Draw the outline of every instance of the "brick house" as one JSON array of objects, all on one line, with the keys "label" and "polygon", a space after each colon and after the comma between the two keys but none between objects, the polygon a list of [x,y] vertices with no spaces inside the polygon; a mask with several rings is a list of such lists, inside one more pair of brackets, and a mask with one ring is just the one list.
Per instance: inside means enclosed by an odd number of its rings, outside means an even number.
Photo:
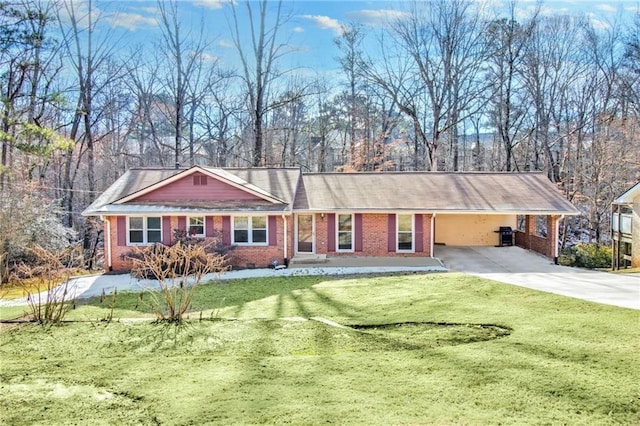
[{"label": "brick house", "polygon": [[541,173],[427,172],[339,173],[303,173],[297,168],[270,169],[266,168],[228,169],[195,166],[188,169],[132,169],[120,177],[82,213],[86,216],[100,216],[104,222],[105,248],[105,266],[108,270],[125,271],[131,267],[122,255],[134,246],[171,243],[173,231],[179,229],[204,239],[220,236],[225,244],[232,245],[234,267],[265,267],[275,260],[280,264],[299,259],[315,259],[340,256],[413,257],[433,257],[435,245],[496,245],[499,240],[497,230],[501,227],[514,228],[514,244],[557,258],[558,223],[561,217],[579,213]]},{"label": "brick house", "polygon": [[640,267],[640,182],[639,182],[621,195],[612,203],[612,220],[611,224],[612,238],[612,268],[615,270],[627,268],[635,268]]}]

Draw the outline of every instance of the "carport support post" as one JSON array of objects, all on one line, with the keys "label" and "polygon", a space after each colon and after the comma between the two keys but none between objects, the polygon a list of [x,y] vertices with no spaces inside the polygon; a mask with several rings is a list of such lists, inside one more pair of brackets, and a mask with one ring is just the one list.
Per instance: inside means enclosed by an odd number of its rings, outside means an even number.
[{"label": "carport support post", "polygon": [[524,244],[526,249],[530,250],[531,248],[531,236],[533,233],[535,229],[535,216],[530,215],[526,215],[525,218],[525,242]]},{"label": "carport support post", "polygon": [[561,215],[562,216],[549,216],[552,227],[549,229],[552,229],[554,234],[551,239],[554,245],[552,253],[554,257],[554,263],[558,265],[559,250],[559,246],[560,242],[559,235],[560,221],[565,216]]}]

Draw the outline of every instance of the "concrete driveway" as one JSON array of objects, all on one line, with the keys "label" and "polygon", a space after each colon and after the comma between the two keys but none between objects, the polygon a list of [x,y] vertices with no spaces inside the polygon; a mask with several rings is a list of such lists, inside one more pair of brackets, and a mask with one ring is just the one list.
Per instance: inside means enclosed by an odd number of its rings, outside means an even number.
[{"label": "concrete driveway", "polygon": [[450,271],[457,271],[510,284],[600,303],[640,310],[640,274],[615,274],[556,265],[549,259],[536,253],[517,247],[466,247],[436,246],[434,253]]}]

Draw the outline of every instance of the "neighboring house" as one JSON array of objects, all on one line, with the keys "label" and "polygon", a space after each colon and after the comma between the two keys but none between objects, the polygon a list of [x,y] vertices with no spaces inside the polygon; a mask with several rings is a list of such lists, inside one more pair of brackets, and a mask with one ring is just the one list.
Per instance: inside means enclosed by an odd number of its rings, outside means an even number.
[{"label": "neighboring house", "polygon": [[639,182],[624,193],[612,203],[612,241],[613,245],[612,258],[612,268],[615,270],[633,267],[640,267],[640,182]]},{"label": "neighboring house", "polygon": [[205,239],[220,235],[225,244],[233,245],[234,267],[265,267],[275,260],[281,264],[300,258],[306,259],[339,256],[392,256],[432,257],[436,245],[498,245],[500,227],[520,228],[515,234],[515,244],[541,253],[552,258],[557,257],[558,223],[562,215],[575,215],[579,213],[542,173],[457,173],[435,172],[331,173],[303,174],[298,168],[268,169],[263,168],[227,169],[194,166],[188,169],[132,169],[125,173],[82,213],[86,216],[101,216],[105,227],[105,267],[109,270],[125,271],[131,266],[122,256],[134,246],[171,242],[173,230],[180,229]]}]

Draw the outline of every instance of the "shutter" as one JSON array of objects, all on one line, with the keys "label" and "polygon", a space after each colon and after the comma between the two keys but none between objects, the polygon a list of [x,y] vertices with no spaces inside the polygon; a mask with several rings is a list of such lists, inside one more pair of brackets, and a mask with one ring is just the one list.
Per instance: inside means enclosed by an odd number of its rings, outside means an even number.
[{"label": "shutter", "polygon": [[126,229],[126,217],[124,216],[117,216],[117,221],[116,225],[117,231],[117,245],[120,246],[126,246],[127,239],[126,234],[127,230]]},{"label": "shutter", "polygon": [[223,232],[222,241],[224,245],[230,245],[231,243],[231,217],[229,216],[223,216],[222,219],[222,230]]},{"label": "shutter", "polygon": [[328,252],[336,252],[336,214],[331,213],[327,215],[327,248]]},{"label": "shutter", "polygon": [[162,240],[163,244],[168,245],[170,245],[173,237],[172,235],[171,222],[171,217],[169,216],[163,216],[162,219]]},{"label": "shutter", "polygon": [[363,218],[362,214],[355,214],[355,227],[354,231],[355,249],[356,252],[363,252]]},{"label": "shutter", "polygon": [[396,216],[393,214],[389,214],[388,217],[388,252],[396,252]]},{"label": "shutter", "polygon": [[214,224],[214,220],[213,216],[206,216],[205,219],[205,236],[208,237],[214,237],[215,235]]},{"label": "shutter", "polygon": [[186,231],[186,217],[184,216],[179,216],[178,219],[178,229],[181,230]]},{"label": "shutter", "polygon": [[277,216],[268,216],[268,242],[269,246],[277,246]]},{"label": "shutter", "polygon": [[423,214],[417,214],[414,216],[414,220],[415,226],[414,233],[415,243],[414,241],[415,252],[424,252],[424,243],[423,220]]}]

